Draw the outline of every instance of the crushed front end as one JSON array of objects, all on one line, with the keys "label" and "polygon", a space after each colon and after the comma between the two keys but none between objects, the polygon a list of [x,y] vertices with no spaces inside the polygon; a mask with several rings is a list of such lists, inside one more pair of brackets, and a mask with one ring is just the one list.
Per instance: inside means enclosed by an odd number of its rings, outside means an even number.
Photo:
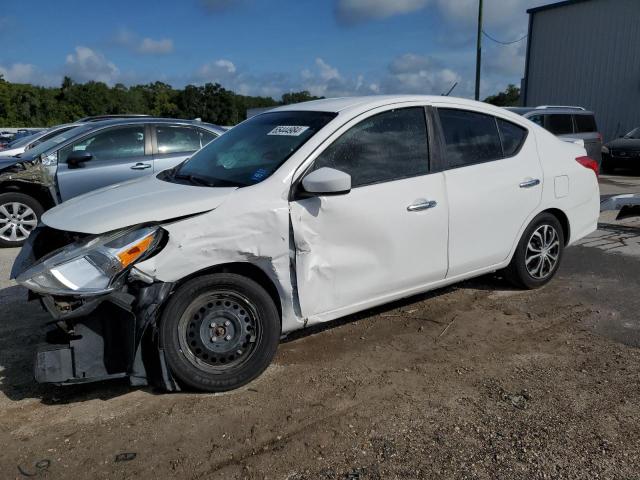
[{"label": "crushed front end", "polygon": [[173,284],[156,281],[135,268],[136,263],[152,256],[162,249],[167,240],[167,232],[155,225],[140,226],[100,235],[79,234],[57,230],[40,225],[30,236],[15,262],[11,275],[20,284],[29,288],[29,300],[38,300],[51,315],[53,328],[47,333],[47,343],[39,347],[36,354],[34,370],[36,381],[43,383],[70,384],[103,380],[128,376],[132,385],[152,384],[170,391],[179,389],[167,371],[159,344],[156,326],[160,310],[173,288]]}]

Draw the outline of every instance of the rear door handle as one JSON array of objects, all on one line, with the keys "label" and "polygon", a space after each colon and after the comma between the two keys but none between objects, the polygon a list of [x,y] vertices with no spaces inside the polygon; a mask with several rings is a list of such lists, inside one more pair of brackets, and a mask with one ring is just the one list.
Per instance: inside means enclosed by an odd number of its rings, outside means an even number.
[{"label": "rear door handle", "polygon": [[520,188],[530,188],[538,185],[541,183],[539,179],[531,179],[521,182],[519,185]]},{"label": "rear door handle", "polygon": [[130,168],[134,170],[142,170],[146,169],[151,168],[151,164],[148,164],[139,162],[132,166]]},{"label": "rear door handle", "polygon": [[412,205],[407,206],[407,211],[412,212],[421,211],[433,208],[437,206],[437,202],[435,201],[421,200],[417,200],[416,203],[410,204]]}]

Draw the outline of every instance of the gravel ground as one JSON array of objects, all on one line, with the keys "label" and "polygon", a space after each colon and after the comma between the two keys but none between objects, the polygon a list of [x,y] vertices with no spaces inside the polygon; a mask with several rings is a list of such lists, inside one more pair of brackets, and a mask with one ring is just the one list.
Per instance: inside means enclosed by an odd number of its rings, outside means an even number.
[{"label": "gravel ground", "polygon": [[[33,474],[46,478],[131,478],[234,479],[238,478],[303,479],[436,479],[640,478],[640,422],[636,408],[640,400],[640,318],[640,229],[632,220],[622,224],[606,221],[595,234],[567,252],[558,277],[544,289],[528,292],[510,289],[500,278],[488,276],[363,313],[293,337],[281,345],[274,363],[259,380],[240,390],[224,394],[165,394],[149,389],[132,389],[121,381],[63,388],[35,384],[31,376],[32,355],[48,318],[35,303],[26,303],[25,291],[5,280],[15,251],[0,251],[0,466],[0,478],[22,478]],[[115,461],[121,453],[136,453],[131,461]],[[624,188],[605,178],[612,190]]]}]

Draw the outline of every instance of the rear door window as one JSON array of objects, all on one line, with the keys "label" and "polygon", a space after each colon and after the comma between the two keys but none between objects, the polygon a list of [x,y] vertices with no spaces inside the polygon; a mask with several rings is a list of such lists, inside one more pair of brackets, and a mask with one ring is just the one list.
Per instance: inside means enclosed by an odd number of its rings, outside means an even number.
[{"label": "rear door window", "polygon": [[501,119],[497,119],[498,125],[504,153],[504,157],[509,157],[518,153],[526,138],[527,134],[527,130],[524,128],[508,121]]},{"label": "rear door window", "polygon": [[574,116],[576,127],[577,133],[590,133],[597,132],[597,127],[594,115],[583,114]]},{"label": "rear door window", "polygon": [[201,146],[203,147],[210,142],[216,138],[218,138],[216,134],[212,132],[204,130],[200,130],[201,140]]},{"label": "rear door window", "polygon": [[574,133],[573,130],[573,126],[572,115],[568,114],[546,114],[545,117],[545,128],[552,133],[556,135],[570,134]]},{"label": "rear door window", "polygon": [[156,131],[158,152],[161,154],[166,154],[184,152],[192,152],[201,149],[201,136],[199,131],[191,127],[166,125],[156,125]]},{"label": "rear door window", "polygon": [[450,169],[499,159],[503,158],[503,151],[495,117],[475,112],[453,109],[439,108],[438,111],[445,139],[447,162]]}]

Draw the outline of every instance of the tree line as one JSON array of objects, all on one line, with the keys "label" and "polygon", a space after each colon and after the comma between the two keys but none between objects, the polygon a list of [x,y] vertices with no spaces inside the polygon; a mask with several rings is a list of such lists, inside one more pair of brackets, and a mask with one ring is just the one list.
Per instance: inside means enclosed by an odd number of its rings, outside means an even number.
[{"label": "tree line", "polygon": [[[189,85],[179,90],[161,81],[128,87],[119,83],[111,87],[102,82],[75,83],[69,76],[64,78],[60,87],[46,87],[8,82],[0,76],[0,127],[43,127],[72,122],[83,117],[97,115],[135,113],[166,117],[193,119],[200,118],[204,121],[220,125],[234,125],[245,119],[247,109],[296,103],[319,98],[313,96],[307,91],[285,93],[279,101],[269,97],[239,95],[224,88],[219,83],[207,83],[201,86]],[[501,106],[517,105],[520,91],[513,85],[509,85],[505,91],[486,98],[486,102]]]},{"label": "tree line", "polygon": [[299,102],[318,98],[305,91],[284,94],[279,101],[269,97],[240,95],[224,88],[219,83],[207,83],[201,86],[189,85],[179,90],[161,81],[128,87],[120,83],[111,87],[102,82],[75,83],[69,76],[64,78],[60,87],[46,87],[8,82],[0,76],[0,126],[11,127],[42,127],[71,122],[83,117],[97,115],[134,113],[158,116],[190,119],[199,118],[206,122],[222,125],[234,125],[245,119],[247,109],[274,106]]}]

